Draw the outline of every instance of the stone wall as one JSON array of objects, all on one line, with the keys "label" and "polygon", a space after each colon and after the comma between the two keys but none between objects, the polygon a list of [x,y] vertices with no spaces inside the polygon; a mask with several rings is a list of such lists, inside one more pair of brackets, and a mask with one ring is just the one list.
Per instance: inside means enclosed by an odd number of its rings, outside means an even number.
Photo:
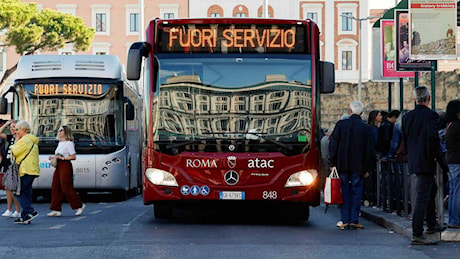
[{"label": "stone wall", "polygon": [[[358,84],[354,83],[336,83],[334,94],[321,94],[321,128],[332,128],[344,113],[349,113],[349,103],[354,100],[358,99]],[[436,101],[435,106],[436,110],[445,110],[447,104],[451,99],[460,98],[460,68],[454,71],[448,72],[437,72],[435,77],[436,85],[435,95]],[[368,113],[372,110],[389,110],[388,103],[388,96],[389,82],[362,82],[362,101],[365,106],[363,119],[367,119]],[[403,97],[404,100],[403,109],[410,110],[414,108],[414,100],[412,91],[415,85],[413,79],[404,82]],[[400,109],[399,92],[400,87],[399,82],[392,83],[392,104],[391,109]],[[419,79],[419,86],[424,85],[431,89],[431,72],[421,72]]]}]

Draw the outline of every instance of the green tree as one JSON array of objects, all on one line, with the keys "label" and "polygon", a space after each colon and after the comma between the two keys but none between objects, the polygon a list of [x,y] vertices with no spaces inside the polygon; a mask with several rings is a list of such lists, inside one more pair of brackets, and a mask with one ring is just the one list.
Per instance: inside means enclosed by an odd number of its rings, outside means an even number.
[{"label": "green tree", "polygon": [[[18,54],[23,55],[31,55],[39,51],[54,51],[68,44],[72,43],[75,51],[84,51],[90,48],[95,34],[94,29],[86,27],[84,21],[79,17],[49,9],[44,9],[40,12],[35,3],[23,3],[18,0],[0,0],[0,30],[6,29],[5,36],[1,40],[4,44],[0,46],[14,46]],[[0,90],[3,88],[7,80],[17,68],[17,63],[12,67],[7,69],[0,82]]]}]

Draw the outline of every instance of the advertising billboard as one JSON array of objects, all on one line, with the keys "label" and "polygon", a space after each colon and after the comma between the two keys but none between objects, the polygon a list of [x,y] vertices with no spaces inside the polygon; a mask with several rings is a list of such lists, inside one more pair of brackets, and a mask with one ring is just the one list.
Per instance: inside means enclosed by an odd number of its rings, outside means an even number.
[{"label": "advertising billboard", "polygon": [[408,77],[415,77],[414,72],[399,72],[395,70],[396,56],[395,25],[395,21],[390,19],[383,20],[382,18],[381,23],[381,43],[382,67],[382,76],[385,77],[399,78]]},{"label": "advertising billboard", "polygon": [[410,0],[409,5],[410,20],[409,37],[410,58],[417,60],[434,60],[457,59],[456,41],[457,27],[457,0]]},{"label": "advertising billboard", "polygon": [[414,60],[410,58],[409,37],[409,14],[408,10],[401,10],[395,9],[396,35],[396,71],[431,71],[431,61],[419,60]]}]

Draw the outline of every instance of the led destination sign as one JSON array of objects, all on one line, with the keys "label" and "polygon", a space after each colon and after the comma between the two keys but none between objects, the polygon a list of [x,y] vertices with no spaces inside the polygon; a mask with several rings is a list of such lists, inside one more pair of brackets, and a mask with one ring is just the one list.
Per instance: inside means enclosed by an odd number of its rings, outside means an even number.
[{"label": "led destination sign", "polygon": [[162,52],[201,53],[233,53],[237,52],[280,53],[305,53],[307,49],[305,36],[306,34],[306,29],[305,25],[279,24],[274,25],[256,24],[248,25],[226,24],[190,24],[184,25],[160,24],[157,51]]},{"label": "led destination sign", "polygon": [[95,96],[99,96],[104,93],[103,88],[103,84],[77,83],[51,83],[49,84],[33,84],[33,89],[30,90],[30,93],[36,95],[74,95]]},{"label": "led destination sign", "polygon": [[217,47],[217,39],[224,39],[221,43],[224,47],[231,48],[245,48],[249,46],[254,48],[258,47],[279,48],[292,48],[295,44],[295,38],[296,32],[292,29],[228,29],[223,30],[220,36],[217,29],[208,29],[204,28],[200,29],[188,29],[186,30],[173,28],[175,29],[169,30],[169,46],[170,48],[177,44],[184,48],[193,47],[209,47],[213,48]]}]

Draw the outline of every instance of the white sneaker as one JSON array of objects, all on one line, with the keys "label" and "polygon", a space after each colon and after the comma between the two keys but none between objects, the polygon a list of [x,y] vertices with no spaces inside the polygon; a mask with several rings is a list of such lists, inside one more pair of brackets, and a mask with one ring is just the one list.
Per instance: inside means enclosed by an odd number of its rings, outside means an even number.
[{"label": "white sneaker", "polygon": [[17,218],[21,216],[21,213],[17,211],[15,211],[12,215],[11,217],[13,218]]},{"label": "white sneaker", "polygon": [[47,212],[47,216],[52,217],[60,217],[62,215],[61,211],[53,211],[55,210],[52,211],[48,213]]},{"label": "white sneaker", "polygon": [[75,214],[76,216],[80,216],[83,212],[86,206],[86,204],[82,204],[82,207],[77,209],[76,213]]},{"label": "white sneaker", "polygon": [[4,217],[12,217],[13,216],[13,212],[7,209],[2,215]]}]

